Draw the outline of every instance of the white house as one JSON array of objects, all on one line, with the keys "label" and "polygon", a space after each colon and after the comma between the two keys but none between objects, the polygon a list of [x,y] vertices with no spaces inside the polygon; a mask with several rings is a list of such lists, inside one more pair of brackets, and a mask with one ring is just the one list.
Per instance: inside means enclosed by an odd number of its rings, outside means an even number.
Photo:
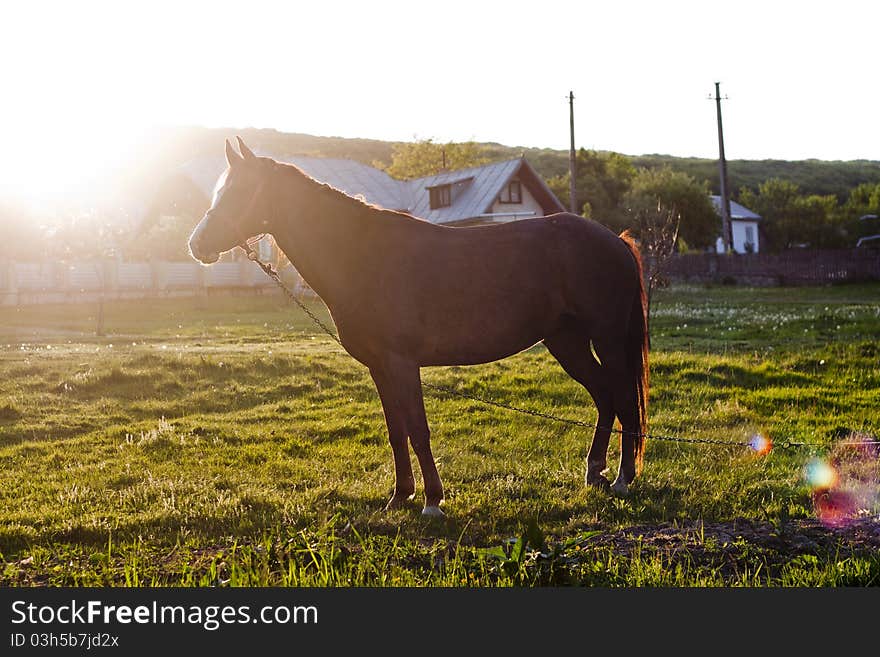
[{"label": "white house", "polygon": [[284,158],[315,179],[328,184],[352,196],[361,196],[366,201],[385,208],[403,211],[437,224],[460,226],[493,223],[501,223],[529,217],[543,216],[564,210],[563,206],[527,161],[520,158],[464,169],[442,172],[430,176],[407,181],[395,180],[383,171],[352,160],[297,156]]},{"label": "white house", "polygon": [[[466,169],[440,172],[434,175],[406,181],[394,179],[384,171],[354,160],[305,156],[272,156],[279,161],[294,164],[317,181],[328,184],[351,196],[384,208],[406,212],[436,224],[459,226],[502,223],[530,217],[539,217],[566,210],[541,177],[525,159],[517,158]],[[214,184],[227,165],[222,155],[202,156],[188,162],[175,171],[169,180],[185,180],[184,188],[194,187],[201,191],[201,205],[207,209]],[[262,258],[272,260],[276,255],[272,239],[264,239],[256,246]]]},{"label": "white house", "polygon": [[[524,158],[517,158],[466,169],[440,172],[434,175],[406,181],[394,179],[382,170],[353,160],[304,156],[287,156],[274,159],[296,165],[314,179],[380,207],[409,213],[433,223],[457,226],[505,222],[528,217],[544,216],[566,210],[540,176]],[[176,174],[182,174],[203,191],[206,208],[214,183],[226,165],[223,156],[208,158],[202,157],[183,166]]]},{"label": "white house", "polygon": [[[759,231],[759,224],[761,217],[747,208],[731,200],[730,205],[730,214],[733,250],[738,253],[758,253],[760,248]],[[710,196],[716,210],[721,217],[721,197],[717,195]],[[724,253],[723,239],[719,236],[716,241],[716,253]]]}]

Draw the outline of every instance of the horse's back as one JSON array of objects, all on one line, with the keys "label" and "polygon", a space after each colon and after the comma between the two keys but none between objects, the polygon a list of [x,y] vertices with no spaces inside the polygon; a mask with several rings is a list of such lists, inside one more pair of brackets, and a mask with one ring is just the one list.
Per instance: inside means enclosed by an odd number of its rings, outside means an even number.
[{"label": "horse's back", "polygon": [[630,248],[622,238],[599,222],[570,213],[559,213],[549,216],[513,222],[503,226],[512,233],[520,233],[525,237],[526,249],[537,258],[542,260],[545,272],[551,273],[547,283],[561,286],[572,300],[580,299],[582,304],[586,293],[589,302],[610,303],[610,298],[616,296],[628,297],[639,290],[639,268]]},{"label": "horse's back", "polygon": [[629,247],[620,237],[599,222],[569,213],[560,213],[543,217],[530,218],[497,225],[466,227],[442,227],[416,221],[407,227],[407,232],[398,243],[393,255],[386,250],[382,265],[390,271],[383,281],[401,292],[399,299],[412,295],[438,309],[448,305],[469,306],[475,296],[481,298],[481,306],[494,305],[517,306],[527,302],[535,306],[534,312],[543,312],[546,305],[566,305],[569,312],[588,304],[607,304],[617,295],[627,296],[638,289],[638,269]]},{"label": "horse's back", "polygon": [[412,223],[403,228],[408,232],[397,240],[386,241],[381,254],[381,293],[368,295],[373,301],[367,305],[373,317],[384,317],[385,333],[419,344],[430,355],[425,364],[456,364],[493,360],[527,347],[553,333],[568,316],[592,326],[621,320],[623,302],[627,304],[637,288],[633,258],[624,242],[610,230],[595,221],[566,213],[490,226],[454,228]]}]

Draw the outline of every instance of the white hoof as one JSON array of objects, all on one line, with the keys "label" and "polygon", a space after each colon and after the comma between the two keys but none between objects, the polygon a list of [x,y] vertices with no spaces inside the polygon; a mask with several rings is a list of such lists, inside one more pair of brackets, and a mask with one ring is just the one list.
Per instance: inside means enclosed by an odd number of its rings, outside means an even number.
[{"label": "white hoof", "polygon": [[628,485],[624,479],[620,477],[618,477],[611,486],[612,491],[621,495],[627,495],[629,491]]},{"label": "white hoof", "polygon": [[422,516],[437,517],[442,517],[446,514],[437,506],[425,506],[422,512]]}]

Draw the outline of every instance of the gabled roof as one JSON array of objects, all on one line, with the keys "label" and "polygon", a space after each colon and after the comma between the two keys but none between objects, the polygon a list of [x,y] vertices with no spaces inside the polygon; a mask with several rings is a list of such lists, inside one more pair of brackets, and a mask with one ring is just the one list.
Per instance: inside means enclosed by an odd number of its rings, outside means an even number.
[{"label": "gabled roof", "polygon": [[[514,176],[520,176],[548,213],[563,211],[564,209],[542,179],[524,159],[520,158],[469,168],[446,172],[407,181],[400,181],[375,168],[349,160],[293,156],[284,160],[300,167],[306,173],[320,182],[324,182],[352,196],[361,195],[366,201],[385,208],[404,211],[437,224],[453,223],[475,218],[490,212],[497,197]],[[445,185],[451,186],[451,204],[446,207],[431,209],[429,189]]]},{"label": "gabled roof", "polygon": [[[396,180],[383,171],[353,160],[304,156],[288,156],[280,157],[264,153],[257,154],[271,156],[278,161],[294,164],[315,180],[328,184],[353,197],[361,197],[367,202],[387,209],[404,211],[431,222],[440,224],[453,223],[476,218],[491,212],[494,202],[513,177],[518,176],[548,214],[565,210],[551,190],[526,160],[520,158],[464,169],[440,173],[435,175],[406,181]],[[226,166],[223,155],[211,157],[199,157],[184,164],[180,169],[210,198],[215,182]],[[451,185],[452,205],[431,210],[429,188]]]},{"label": "gabled roof", "polygon": [[405,185],[393,178],[383,171],[353,160],[300,156],[291,156],[278,160],[294,164],[311,177],[342,191],[351,196],[361,196],[370,203],[392,210],[408,210],[410,203]]},{"label": "gabled roof", "polygon": [[[738,220],[747,220],[757,221],[761,219],[761,216],[736,202],[731,200],[730,203],[730,211],[731,219]],[[721,197],[718,195],[709,195],[714,205],[717,212],[721,215]]]},{"label": "gabled roof", "polygon": [[[435,223],[450,223],[475,217],[490,211],[495,200],[503,188],[518,171],[522,163],[521,158],[467,169],[461,169],[409,181],[410,195],[414,202],[409,213]],[[428,188],[451,184],[452,192],[452,202],[450,206],[435,209],[431,209]]]}]

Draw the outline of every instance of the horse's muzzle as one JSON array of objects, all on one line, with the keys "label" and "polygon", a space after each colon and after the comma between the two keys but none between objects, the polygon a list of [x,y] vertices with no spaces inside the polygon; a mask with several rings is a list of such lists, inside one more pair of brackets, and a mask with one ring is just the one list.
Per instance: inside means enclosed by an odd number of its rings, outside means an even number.
[{"label": "horse's muzzle", "polygon": [[189,249],[191,254],[195,259],[204,264],[213,264],[219,260],[220,255],[217,251],[205,248],[202,242],[202,232],[204,220],[196,227],[189,240]]}]

